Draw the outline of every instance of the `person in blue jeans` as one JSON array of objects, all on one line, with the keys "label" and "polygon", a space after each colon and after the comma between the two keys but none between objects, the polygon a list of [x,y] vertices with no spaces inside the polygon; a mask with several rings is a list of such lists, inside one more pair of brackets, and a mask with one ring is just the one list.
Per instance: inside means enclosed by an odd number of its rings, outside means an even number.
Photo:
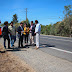
[{"label": "person in blue jeans", "polygon": [[2,33],[4,40],[4,47],[6,50],[6,38],[8,41],[8,47],[10,50],[10,43],[9,34],[8,25],[8,21],[6,21],[5,23],[4,21],[4,26],[2,32]]},{"label": "person in blue jeans", "polygon": [[10,39],[11,47],[13,47],[16,40],[16,29],[14,25],[13,27],[13,22],[11,22],[9,27],[8,27],[10,34]]}]

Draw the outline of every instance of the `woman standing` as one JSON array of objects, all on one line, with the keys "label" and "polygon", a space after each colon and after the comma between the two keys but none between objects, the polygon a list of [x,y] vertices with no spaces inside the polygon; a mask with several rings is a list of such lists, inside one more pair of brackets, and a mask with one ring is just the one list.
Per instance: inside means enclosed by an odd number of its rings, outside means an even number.
[{"label": "woman standing", "polygon": [[29,26],[28,28],[26,22],[24,25],[24,35],[25,39],[24,37],[25,41],[25,45],[28,45],[28,41],[29,31]]}]

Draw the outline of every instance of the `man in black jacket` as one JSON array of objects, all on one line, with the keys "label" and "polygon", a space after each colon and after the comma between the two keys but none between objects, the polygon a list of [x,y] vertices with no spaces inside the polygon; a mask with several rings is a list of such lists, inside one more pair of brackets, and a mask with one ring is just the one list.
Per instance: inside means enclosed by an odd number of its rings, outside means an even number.
[{"label": "man in black jacket", "polygon": [[31,22],[30,31],[30,45],[34,44],[34,40],[35,32],[35,23],[34,25],[32,20]]},{"label": "man in black jacket", "polygon": [[8,33],[9,35],[8,26],[8,21],[4,22],[5,27],[4,25],[2,32],[2,33],[4,40],[4,47],[6,50],[6,38],[8,41],[8,48],[10,48],[10,41],[9,37]]},{"label": "man in black jacket", "polygon": [[18,44],[19,49],[20,48],[20,44],[22,48],[23,46],[23,31],[24,33],[23,23],[21,22],[19,27],[17,29],[19,41]]}]

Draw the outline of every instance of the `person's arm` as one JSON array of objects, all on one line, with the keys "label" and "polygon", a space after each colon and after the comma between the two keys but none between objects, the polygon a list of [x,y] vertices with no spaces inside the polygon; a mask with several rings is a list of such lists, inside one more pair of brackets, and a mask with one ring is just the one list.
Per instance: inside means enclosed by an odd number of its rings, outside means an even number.
[{"label": "person's arm", "polygon": [[29,28],[28,26],[27,32],[29,33]]},{"label": "person's arm", "polygon": [[20,29],[19,31],[19,26],[17,29],[18,34],[19,33],[21,33]]},{"label": "person's arm", "polygon": [[17,31],[15,26],[15,33],[16,35],[16,31]]},{"label": "person's arm", "polygon": [[9,26],[8,29],[8,34],[9,32],[11,36],[11,31]]}]

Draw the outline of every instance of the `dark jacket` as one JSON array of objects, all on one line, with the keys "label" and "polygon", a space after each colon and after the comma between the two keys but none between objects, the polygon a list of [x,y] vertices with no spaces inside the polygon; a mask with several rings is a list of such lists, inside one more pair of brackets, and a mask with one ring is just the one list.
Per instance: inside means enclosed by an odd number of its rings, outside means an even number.
[{"label": "dark jacket", "polygon": [[34,24],[31,31],[32,31],[32,36],[35,36],[35,29],[36,25]]},{"label": "dark jacket", "polygon": [[8,27],[9,26],[5,27],[7,26],[4,26],[2,32],[2,36],[5,37],[3,38],[8,37],[9,32]]},{"label": "dark jacket", "polygon": [[22,26],[23,30],[22,30],[20,26],[17,28],[18,36],[19,38],[21,35],[21,31],[25,30],[24,29]]}]

